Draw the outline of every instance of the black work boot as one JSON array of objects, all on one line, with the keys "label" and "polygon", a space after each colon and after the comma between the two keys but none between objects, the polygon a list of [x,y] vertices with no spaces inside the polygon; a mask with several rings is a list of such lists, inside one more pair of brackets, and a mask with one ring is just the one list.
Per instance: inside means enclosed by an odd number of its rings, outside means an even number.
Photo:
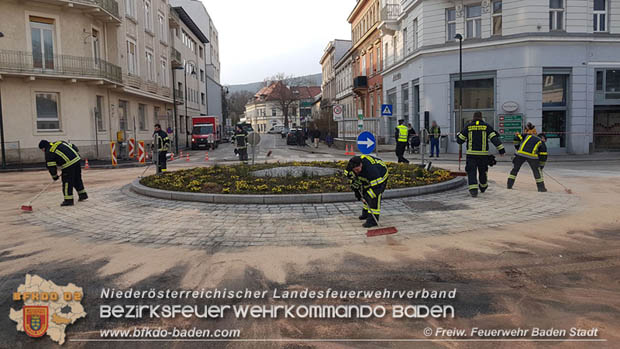
[{"label": "black work boot", "polygon": [[515,182],[515,180],[510,178],[507,181],[507,189],[512,189]]},{"label": "black work boot", "polygon": [[[363,227],[367,228],[374,227],[378,225],[376,221],[369,215],[369,217],[363,225]],[[375,216],[375,217],[378,222],[378,218],[379,218],[376,214]]]},{"label": "black work boot", "polygon": [[547,192],[547,188],[546,190],[544,183],[537,183],[538,192]]},{"label": "black work boot", "polygon": [[474,198],[478,196],[478,189],[471,189],[469,190],[471,197],[475,197]]},{"label": "black work boot", "polygon": [[80,201],[80,202],[88,199],[88,197],[87,193],[81,193],[83,194],[79,194],[79,198],[78,201]]},{"label": "black work boot", "polygon": [[363,210],[361,215],[357,218],[359,218],[359,220],[365,220],[369,218],[369,214],[367,210]]},{"label": "black work boot", "polygon": [[74,203],[73,199],[69,199],[71,200],[65,200],[62,202],[60,206],[62,207],[67,206],[73,206],[74,204]]},{"label": "black work boot", "polygon": [[484,186],[480,185],[479,188],[480,192],[483,193],[487,190],[488,186],[489,185]]}]

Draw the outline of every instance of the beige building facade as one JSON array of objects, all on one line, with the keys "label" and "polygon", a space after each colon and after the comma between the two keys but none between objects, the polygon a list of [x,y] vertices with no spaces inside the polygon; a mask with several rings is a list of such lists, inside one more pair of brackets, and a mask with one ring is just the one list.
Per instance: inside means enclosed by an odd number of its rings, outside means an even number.
[{"label": "beige building facade", "polygon": [[[211,54],[205,47],[207,39],[181,8],[172,9],[167,0],[43,0],[33,1],[3,0],[0,4],[0,29],[4,35],[0,40],[0,94],[7,159],[9,163],[43,161],[41,153],[37,146],[40,140],[66,140],[78,145],[82,156],[92,159],[110,159],[110,142],[115,142],[120,159],[127,156],[127,140],[131,138],[151,143],[154,123],[159,123],[181,147],[185,146],[187,130],[191,130],[191,121],[187,116],[206,114],[207,97],[206,92],[207,69]],[[173,78],[173,68],[186,64],[186,70],[176,70]],[[173,99],[177,101],[177,117],[175,126],[175,111]],[[184,73],[189,72],[186,85]],[[184,105],[187,96],[187,113]]]}]

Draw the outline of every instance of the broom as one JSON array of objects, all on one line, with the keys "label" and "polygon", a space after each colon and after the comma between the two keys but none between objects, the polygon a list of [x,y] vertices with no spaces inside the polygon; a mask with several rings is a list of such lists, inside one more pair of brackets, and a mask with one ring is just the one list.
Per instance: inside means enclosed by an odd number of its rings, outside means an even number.
[{"label": "broom", "polygon": [[[367,237],[372,237],[377,236],[394,234],[398,232],[398,230],[394,227],[381,227],[376,218],[372,212],[369,212],[375,222],[379,228],[371,229],[370,228],[367,232]],[[362,202],[368,207],[370,208],[367,202],[362,198]]]},{"label": "broom", "polygon": [[53,182],[50,182],[35,196],[28,202],[25,204],[21,206],[21,210],[27,212],[33,212],[32,202],[35,200],[46,191]]},{"label": "broom", "polygon": [[573,194],[572,190],[563,185],[563,184],[553,177],[549,175],[548,174],[548,173],[543,170],[544,175],[549,177],[555,181],[557,183],[564,188],[564,191],[568,194]]}]

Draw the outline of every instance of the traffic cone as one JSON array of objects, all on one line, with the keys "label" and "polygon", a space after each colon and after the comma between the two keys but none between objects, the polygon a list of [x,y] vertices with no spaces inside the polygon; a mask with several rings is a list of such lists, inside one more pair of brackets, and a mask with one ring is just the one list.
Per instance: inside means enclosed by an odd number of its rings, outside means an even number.
[{"label": "traffic cone", "polygon": [[174,153],[171,153],[170,161],[174,161]]},{"label": "traffic cone", "polygon": [[190,156],[188,152],[186,156],[186,161],[189,162],[190,160]]},{"label": "traffic cone", "polygon": [[205,157],[204,161],[209,161],[209,155],[207,151],[205,154]]},{"label": "traffic cone", "polygon": [[351,145],[350,148],[350,154],[348,155],[354,156],[357,154],[355,153],[353,145]]},{"label": "traffic cone", "polygon": [[349,155],[349,150],[348,145],[345,144],[345,150],[344,155]]},{"label": "traffic cone", "polygon": [[90,168],[88,159],[86,157],[85,161],[85,165],[84,170],[88,170]]},{"label": "traffic cone", "polygon": [[179,154],[179,158],[183,158],[183,151],[181,150]]}]

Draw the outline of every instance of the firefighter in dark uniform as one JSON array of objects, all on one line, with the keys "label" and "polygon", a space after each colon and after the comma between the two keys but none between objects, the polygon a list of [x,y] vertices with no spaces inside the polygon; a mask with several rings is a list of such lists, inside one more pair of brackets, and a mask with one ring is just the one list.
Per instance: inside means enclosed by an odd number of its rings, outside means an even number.
[{"label": "firefighter in dark uniform", "polygon": [[358,201],[364,199],[364,204],[362,213],[359,217],[360,220],[366,220],[362,227],[372,227],[378,225],[370,214],[372,214],[378,222],[380,214],[381,206],[381,197],[386,187],[389,175],[387,166],[381,159],[367,155],[357,156],[351,158],[344,173],[350,179],[352,188]]},{"label": "firefighter in dark uniform", "polygon": [[61,175],[64,200],[60,206],[70,206],[74,205],[73,192],[74,187],[78,193],[79,201],[87,200],[88,196],[84,188],[81,176],[80,155],[76,146],[63,141],[58,141],[50,144],[46,139],[39,142],[39,147],[45,154],[46,166],[50,173],[54,181],[58,180],[57,167],[61,167],[62,171]]},{"label": "firefighter in dark uniform", "polygon": [[543,133],[537,136],[529,134],[523,135],[517,133],[514,138],[514,141],[516,150],[516,155],[513,160],[513,168],[510,173],[507,183],[507,188],[512,189],[521,166],[526,162],[528,162],[532,170],[537,186],[539,192],[545,192],[547,191],[544,184],[543,171],[548,155],[545,143],[546,141],[546,137]]},{"label": "firefighter in dark uniform", "polygon": [[395,132],[396,146],[395,152],[399,163],[410,163],[404,156],[404,155],[408,142],[409,131],[407,126],[404,125],[404,120],[399,120],[399,124],[396,128]]},{"label": "firefighter in dark uniform", "polygon": [[168,134],[162,130],[160,124],[155,124],[155,131],[153,135],[157,153],[158,167],[157,171],[158,173],[167,171],[167,155],[170,145],[170,140]]},{"label": "firefighter in dark uniform", "polygon": [[236,151],[239,156],[239,161],[247,161],[248,159],[247,149],[248,139],[248,134],[239,124],[236,128],[236,130],[234,138],[236,146]]},{"label": "firefighter in dark uniform", "polygon": [[[477,197],[479,188],[483,194],[488,187],[487,179],[487,175],[489,164],[489,141],[496,147],[502,157],[505,153],[505,149],[497,133],[493,130],[492,126],[483,121],[481,112],[475,112],[473,119],[457,136],[458,145],[467,142],[466,163],[466,170],[468,178],[469,191],[472,197]],[[479,183],[476,175],[478,171]]]}]

